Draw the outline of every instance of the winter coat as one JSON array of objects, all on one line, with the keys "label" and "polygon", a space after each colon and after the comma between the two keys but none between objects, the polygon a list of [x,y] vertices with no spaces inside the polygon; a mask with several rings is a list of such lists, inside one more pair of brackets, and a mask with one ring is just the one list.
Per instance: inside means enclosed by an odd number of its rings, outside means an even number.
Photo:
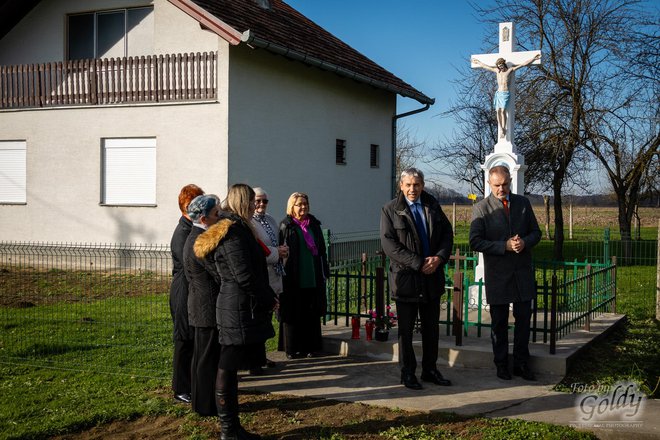
[{"label": "winter coat", "polygon": [[[296,317],[289,316],[293,311],[301,309],[300,305],[292,307],[290,305],[291,301],[300,301],[299,288],[300,275],[300,245],[305,246],[297,232],[300,228],[293,220],[292,216],[288,216],[280,223],[279,236],[279,243],[289,245],[289,254],[285,266],[285,274],[283,278],[283,291],[280,295],[280,317],[283,322],[289,322]],[[326,296],[326,280],[330,274],[325,243],[320,221],[312,215],[308,214],[310,220],[309,228],[313,234],[318,253],[314,258],[314,266],[316,285],[313,296],[306,297],[309,307],[304,307],[319,317],[326,314],[327,301]]]},{"label": "winter coat", "polygon": [[184,274],[183,259],[183,250],[185,242],[192,228],[192,222],[184,216],[181,216],[172,236],[170,245],[172,256],[173,266],[169,302],[171,314],[173,322],[173,340],[191,340],[193,337],[193,333],[189,326],[187,305],[188,299],[188,282]]},{"label": "winter coat", "polygon": [[[532,261],[532,248],[540,241],[541,232],[530,203],[526,197],[509,193],[509,215],[507,216],[501,201],[491,193],[488,197],[476,204],[473,209],[469,240],[471,249],[484,254],[484,279],[486,295],[488,304],[508,304],[513,302],[528,301],[535,297],[535,277]],[[522,252],[506,251],[506,240],[518,234],[526,244]]]},{"label": "winter coat", "polygon": [[209,265],[217,274],[221,280],[220,290],[216,303],[216,322],[219,334],[220,345],[245,345],[262,343],[275,335],[270,316],[275,303],[275,295],[269,284],[265,257],[248,224],[239,217],[232,214],[224,214],[220,220],[197,238],[194,245],[194,252],[197,257],[206,259]]},{"label": "winter coat", "polygon": [[423,191],[419,199],[425,213],[429,243],[430,256],[439,256],[441,264],[433,274],[426,275],[421,272],[424,260],[422,244],[418,235],[413,217],[404,195],[400,193],[398,197],[385,204],[381,211],[380,231],[381,245],[383,250],[390,260],[389,275],[389,282],[391,293],[391,297],[397,301],[408,302],[418,302],[437,301],[445,290],[444,266],[450,258],[453,242],[453,231],[450,223],[436,199],[429,194]]},{"label": "winter coat", "polygon": [[183,253],[184,257],[184,271],[189,284],[188,305],[188,319],[191,326],[200,328],[204,327],[208,328],[212,328],[216,326],[216,302],[219,291],[219,280],[214,279],[217,275],[212,267],[210,267],[206,259],[199,259],[194,253],[193,247],[196,240],[205,230],[197,226],[193,226],[192,230],[187,239],[185,244]]}]

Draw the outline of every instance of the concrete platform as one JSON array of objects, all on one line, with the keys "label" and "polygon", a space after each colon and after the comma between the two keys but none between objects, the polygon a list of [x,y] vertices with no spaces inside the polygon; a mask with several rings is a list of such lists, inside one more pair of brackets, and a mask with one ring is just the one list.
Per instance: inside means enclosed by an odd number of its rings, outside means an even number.
[{"label": "concrete platform", "polygon": [[341,326],[323,325],[325,349],[328,353],[320,357],[288,360],[282,352],[269,353],[269,357],[279,363],[276,368],[266,370],[263,376],[241,375],[240,389],[362,403],[396,409],[430,412],[451,412],[464,415],[514,418],[565,425],[592,432],[602,439],[660,439],[660,401],[644,399],[637,415],[634,419],[616,414],[608,420],[585,420],[585,413],[580,411],[580,403],[586,395],[555,392],[551,389],[561,380],[571,359],[582,349],[622,321],[621,315],[608,315],[592,325],[592,332],[579,331],[559,341],[556,354],[550,356],[548,344],[532,344],[533,367],[537,372],[537,381],[529,382],[517,377],[510,381],[497,379],[493,365],[489,337],[464,339],[463,347],[453,345],[453,338],[443,337],[441,343],[441,356],[438,365],[444,376],[452,381],[452,387],[442,387],[422,381],[423,389],[418,391],[408,389],[399,384],[400,372],[397,362],[396,329],[387,342],[365,341],[363,329],[360,340],[351,340],[351,329]]},{"label": "concrete platform", "polygon": [[[549,354],[550,343],[530,343],[530,365],[534,373],[564,376],[573,358],[583,349],[593,342],[606,335],[624,321],[624,315],[612,314],[605,314],[591,322],[591,331],[578,330],[557,341],[555,354]],[[398,361],[398,348],[396,326],[392,329],[387,342],[367,341],[363,325],[358,340],[351,339],[351,328],[331,323],[323,325],[324,351],[330,354],[387,361]],[[442,328],[439,344],[439,366],[493,369],[492,347],[488,329],[483,330],[481,338],[475,335],[463,336],[462,346],[456,346],[454,336],[445,336],[445,332]],[[421,358],[421,335],[416,334],[413,342],[418,358]],[[509,338],[510,346],[509,352],[512,352],[513,335],[511,330]]]}]

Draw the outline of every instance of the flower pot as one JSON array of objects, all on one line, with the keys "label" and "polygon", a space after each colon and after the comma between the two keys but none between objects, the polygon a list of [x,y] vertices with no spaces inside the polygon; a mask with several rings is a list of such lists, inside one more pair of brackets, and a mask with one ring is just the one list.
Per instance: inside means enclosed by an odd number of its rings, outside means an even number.
[{"label": "flower pot", "polygon": [[389,331],[387,330],[377,329],[375,333],[375,339],[382,342],[387,341],[389,336]]},{"label": "flower pot", "polygon": [[360,339],[360,318],[356,316],[351,317],[352,333],[352,339]]},{"label": "flower pot", "polygon": [[374,324],[372,321],[369,321],[365,322],[365,330],[366,340],[369,341],[373,339]]}]

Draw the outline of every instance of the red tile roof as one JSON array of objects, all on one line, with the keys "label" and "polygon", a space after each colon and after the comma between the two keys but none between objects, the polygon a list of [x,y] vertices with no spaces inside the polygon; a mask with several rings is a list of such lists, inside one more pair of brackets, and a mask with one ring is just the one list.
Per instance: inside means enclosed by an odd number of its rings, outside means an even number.
[{"label": "red tile roof", "polygon": [[256,0],[191,0],[196,4],[223,22],[242,33],[250,32],[248,43],[296,60],[327,70],[333,71],[339,74],[416,100],[423,104],[433,104],[434,100],[411,86],[340,40],[310,20],[281,0],[270,0],[270,10],[259,7]]}]

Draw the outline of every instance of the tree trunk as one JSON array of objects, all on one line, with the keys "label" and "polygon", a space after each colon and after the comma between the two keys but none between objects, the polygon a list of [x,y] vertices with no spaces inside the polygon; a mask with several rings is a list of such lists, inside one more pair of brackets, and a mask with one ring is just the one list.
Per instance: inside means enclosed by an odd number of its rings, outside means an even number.
[{"label": "tree trunk", "polygon": [[551,239],[550,232],[550,197],[546,195],[543,196],[544,201],[545,215],[545,233],[546,239],[550,240]]},{"label": "tree trunk", "polygon": [[553,258],[557,261],[563,261],[563,251],[564,233],[563,228],[564,224],[562,208],[562,204],[561,191],[563,179],[556,177],[553,181],[554,204],[555,224],[555,228],[553,252]]}]

